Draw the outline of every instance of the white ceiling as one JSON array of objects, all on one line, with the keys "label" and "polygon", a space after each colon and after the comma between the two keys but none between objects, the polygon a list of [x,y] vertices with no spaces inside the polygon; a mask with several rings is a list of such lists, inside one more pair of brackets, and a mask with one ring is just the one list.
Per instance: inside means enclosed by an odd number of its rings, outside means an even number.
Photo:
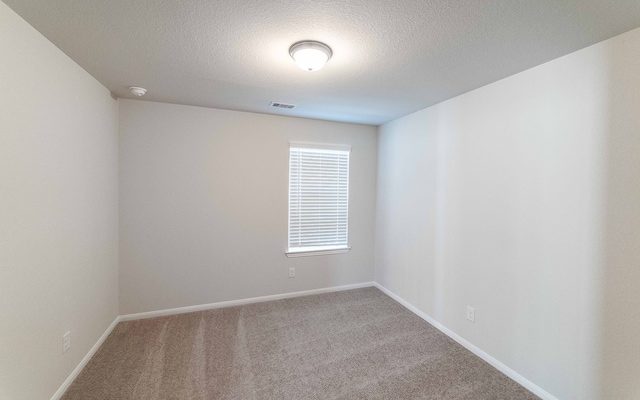
[{"label": "white ceiling", "polygon": [[[145,100],[378,125],[474,89],[640,26],[640,1],[634,0],[328,0],[2,0],[120,98],[133,98],[127,86],[141,86],[148,89]],[[298,68],[288,54],[288,48],[295,42],[308,39],[321,41],[333,48],[334,56],[321,71],[310,73]],[[297,104],[294,110],[280,110],[267,107],[271,101]]]}]

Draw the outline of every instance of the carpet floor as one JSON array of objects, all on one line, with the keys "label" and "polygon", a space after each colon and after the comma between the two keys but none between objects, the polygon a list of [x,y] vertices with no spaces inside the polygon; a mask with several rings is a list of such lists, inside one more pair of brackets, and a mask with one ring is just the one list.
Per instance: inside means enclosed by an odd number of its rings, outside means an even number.
[{"label": "carpet floor", "polygon": [[375,288],[360,289],[119,323],[64,395],[63,400],[176,399],[279,399],[510,399],[538,399],[534,395]]}]

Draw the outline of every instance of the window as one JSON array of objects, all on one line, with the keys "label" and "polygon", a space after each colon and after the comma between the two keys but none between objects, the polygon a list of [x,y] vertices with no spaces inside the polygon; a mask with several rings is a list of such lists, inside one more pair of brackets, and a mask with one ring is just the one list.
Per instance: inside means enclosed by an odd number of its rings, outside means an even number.
[{"label": "window", "polygon": [[289,224],[287,257],[311,255],[343,253],[349,251],[348,240],[348,203],[349,181],[349,164],[350,146],[326,146],[296,143],[291,143],[290,150],[289,191]]}]

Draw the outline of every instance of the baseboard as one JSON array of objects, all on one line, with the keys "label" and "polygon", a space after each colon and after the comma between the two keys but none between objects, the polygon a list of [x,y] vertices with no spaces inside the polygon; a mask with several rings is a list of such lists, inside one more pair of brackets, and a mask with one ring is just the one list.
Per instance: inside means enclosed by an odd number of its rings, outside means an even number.
[{"label": "baseboard", "polygon": [[367,282],[363,283],[339,286],[317,289],[272,295],[220,302],[191,306],[138,313],[121,315],[119,321],[126,321],[158,317],[207,310],[235,306],[264,302],[298,297],[317,294],[349,290],[374,286],[374,282]]},{"label": "baseboard", "polygon": [[114,320],[101,336],[98,340],[81,361],[59,388],[52,397],[51,400],[59,400],[82,370],[97,351],[112,331],[116,326],[120,320],[119,316],[114,319]]},{"label": "baseboard", "polygon": [[504,374],[544,400],[558,400],[557,398],[533,383],[490,355],[466,340],[442,324],[418,309],[402,298],[375,281],[373,285],[412,312],[432,325],[470,351],[485,361]]}]

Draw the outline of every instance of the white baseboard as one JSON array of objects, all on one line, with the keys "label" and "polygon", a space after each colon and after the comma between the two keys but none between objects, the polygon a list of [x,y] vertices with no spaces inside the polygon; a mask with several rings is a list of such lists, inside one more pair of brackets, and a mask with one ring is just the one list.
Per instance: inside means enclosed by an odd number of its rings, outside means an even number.
[{"label": "white baseboard", "polygon": [[235,300],[206,304],[176,308],[146,312],[121,315],[119,321],[127,321],[165,316],[214,309],[235,306],[264,302],[311,295],[355,289],[374,286],[374,282],[366,282],[364,283],[354,284],[324,288],[302,291],[257,297]]},{"label": "white baseboard", "polygon": [[558,400],[557,398],[544,390],[530,381],[490,355],[469,342],[442,324],[418,309],[388,289],[376,282],[373,285],[412,312],[432,325],[470,351],[488,363],[501,372],[527,389],[544,400]]},{"label": "white baseboard", "polygon": [[114,320],[101,336],[98,340],[81,361],[59,388],[52,397],[51,400],[59,400],[82,370],[97,351],[112,331],[116,326],[120,320],[119,316],[114,319]]}]

